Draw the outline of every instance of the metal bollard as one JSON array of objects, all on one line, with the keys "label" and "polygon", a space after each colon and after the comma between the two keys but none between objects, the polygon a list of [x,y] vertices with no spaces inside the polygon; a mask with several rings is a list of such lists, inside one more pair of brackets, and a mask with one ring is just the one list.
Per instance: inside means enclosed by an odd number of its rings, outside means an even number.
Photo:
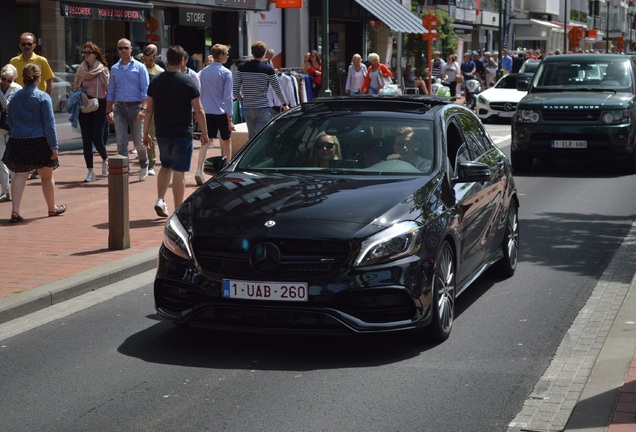
[{"label": "metal bollard", "polygon": [[108,157],[109,168],[108,187],[108,201],[109,229],[108,248],[114,250],[121,250],[130,248],[129,213],[128,165],[128,157],[117,155]]}]

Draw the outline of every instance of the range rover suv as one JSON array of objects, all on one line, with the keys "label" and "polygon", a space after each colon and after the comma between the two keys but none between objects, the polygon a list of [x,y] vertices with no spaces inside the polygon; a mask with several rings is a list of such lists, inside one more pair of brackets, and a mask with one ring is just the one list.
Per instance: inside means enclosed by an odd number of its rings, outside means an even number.
[{"label": "range rover suv", "polygon": [[636,139],[633,120],[636,108],[636,58],[628,55],[602,54],[568,54],[545,57],[528,86],[528,93],[518,104],[512,123],[511,162],[516,171],[531,171],[534,158],[553,158],[609,157],[621,161],[629,173],[636,173]]}]

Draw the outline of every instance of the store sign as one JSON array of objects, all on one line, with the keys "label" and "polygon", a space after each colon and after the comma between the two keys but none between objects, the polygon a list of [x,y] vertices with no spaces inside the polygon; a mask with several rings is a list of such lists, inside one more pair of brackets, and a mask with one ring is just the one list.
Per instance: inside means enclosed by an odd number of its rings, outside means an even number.
[{"label": "store sign", "polygon": [[71,18],[112,20],[138,22],[146,22],[150,14],[147,9],[141,9],[126,7],[109,6],[93,5],[85,3],[76,3],[60,1],[60,8],[61,16]]},{"label": "store sign", "polygon": [[215,0],[215,5],[219,7],[233,8],[249,10],[256,10],[260,11],[265,10],[269,10],[269,6],[270,0]]},{"label": "store sign", "polygon": [[212,14],[211,10],[207,9],[206,10],[202,9],[179,8],[179,25],[185,26],[206,27],[211,27]]}]

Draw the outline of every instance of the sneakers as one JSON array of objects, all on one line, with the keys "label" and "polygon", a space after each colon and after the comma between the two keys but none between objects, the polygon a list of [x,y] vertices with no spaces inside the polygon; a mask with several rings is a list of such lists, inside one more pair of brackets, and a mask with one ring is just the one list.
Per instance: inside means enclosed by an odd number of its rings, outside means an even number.
[{"label": "sneakers", "polygon": [[132,154],[136,154],[138,153],[136,149],[134,148],[130,150],[129,153]]},{"label": "sneakers", "polygon": [[86,178],[85,177],[84,182],[93,182],[97,179],[96,178],[94,171],[88,171]]},{"label": "sneakers", "polygon": [[40,177],[40,176],[37,171],[38,170],[34,170],[31,174],[29,178],[32,179],[39,179]]},{"label": "sneakers", "polygon": [[200,186],[204,184],[204,180],[202,172],[203,171],[197,170],[195,174],[195,180],[197,185]]},{"label": "sneakers", "polygon": [[154,168],[148,168],[148,175],[151,176],[155,176],[155,172]]},{"label": "sneakers", "polygon": [[139,177],[139,181],[144,181],[147,179],[148,175],[148,168],[146,167],[144,168],[140,168]]},{"label": "sneakers", "polygon": [[10,194],[11,193],[7,192],[0,195],[0,202],[7,202],[11,201]]},{"label": "sneakers", "polygon": [[109,174],[109,168],[108,161],[103,161],[101,165],[102,172],[102,176],[108,176]]},{"label": "sneakers", "polygon": [[167,205],[163,199],[158,199],[156,200],[154,208],[158,216],[163,217],[167,217],[169,216],[168,212],[168,208]]}]

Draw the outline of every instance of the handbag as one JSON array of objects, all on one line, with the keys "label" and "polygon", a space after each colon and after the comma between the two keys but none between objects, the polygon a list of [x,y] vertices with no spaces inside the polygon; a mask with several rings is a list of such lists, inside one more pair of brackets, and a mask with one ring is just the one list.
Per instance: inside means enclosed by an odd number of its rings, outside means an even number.
[{"label": "handbag", "polygon": [[391,78],[392,77],[385,77],[384,75],[380,74],[382,86],[382,88],[386,86],[394,84]]},{"label": "handbag", "polygon": [[89,98],[87,104],[81,108],[81,112],[87,114],[85,113],[90,113],[96,111],[99,107],[99,100],[96,98]]},{"label": "handbag", "polygon": [[456,83],[458,84],[462,84],[464,80],[463,76],[462,74],[458,74],[456,77]]}]

